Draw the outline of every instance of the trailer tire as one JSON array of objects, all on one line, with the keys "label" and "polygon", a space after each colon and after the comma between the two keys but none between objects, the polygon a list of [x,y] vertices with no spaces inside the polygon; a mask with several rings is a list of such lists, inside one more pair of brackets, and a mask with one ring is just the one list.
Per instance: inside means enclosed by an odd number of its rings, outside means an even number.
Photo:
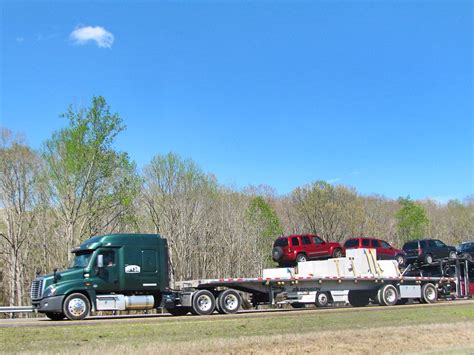
[{"label": "trailer tire", "polygon": [[399,296],[398,289],[397,291],[396,287],[390,284],[387,284],[380,288],[379,293],[378,291],[377,297],[379,300],[381,305],[388,306],[392,306],[396,304],[398,300]]},{"label": "trailer tire", "polygon": [[431,304],[429,303],[434,303],[437,301],[438,297],[438,292],[436,286],[431,283],[427,283],[422,286],[421,291],[421,302]]},{"label": "trailer tire", "polygon": [[182,316],[187,315],[190,311],[191,310],[187,307],[177,307],[168,309],[165,310],[173,316]]},{"label": "trailer tire", "polygon": [[44,314],[47,315],[45,316],[51,320],[56,321],[64,320],[65,316],[63,313],[59,312],[48,312]]},{"label": "trailer tire", "polygon": [[234,290],[228,289],[219,293],[216,304],[216,307],[219,313],[226,314],[233,314],[237,312],[241,307],[242,301],[240,294]]},{"label": "trailer tire", "polygon": [[216,305],[215,297],[210,291],[206,290],[199,290],[194,293],[192,300],[191,312],[195,315],[208,315],[214,312]]},{"label": "trailer tire", "polygon": [[80,293],[73,293],[66,297],[63,306],[63,312],[66,317],[71,320],[81,320],[87,317],[90,313],[90,308],[91,310],[89,299],[84,295]]},{"label": "trailer tire", "polygon": [[316,295],[315,301],[315,305],[318,307],[327,307],[330,301],[330,297],[328,292],[318,292]]},{"label": "trailer tire", "polygon": [[369,299],[370,295],[369,292],[365,291],[354,290],[350,290],[348,294],[348,300],[350,304],[354,307],[363,307],[368,305],[370,301]]}]

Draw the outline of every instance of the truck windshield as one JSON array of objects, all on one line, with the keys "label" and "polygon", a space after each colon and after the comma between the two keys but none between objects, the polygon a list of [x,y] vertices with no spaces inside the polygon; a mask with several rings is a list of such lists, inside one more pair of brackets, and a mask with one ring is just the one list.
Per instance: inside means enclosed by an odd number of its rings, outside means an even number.
[{"label": "truck windshield", "polygon": [[88,265],[92,255],[92,252],[88,252],[86,253],[76,254],[75,258],[71,261],[70,268],[84,268]]}]

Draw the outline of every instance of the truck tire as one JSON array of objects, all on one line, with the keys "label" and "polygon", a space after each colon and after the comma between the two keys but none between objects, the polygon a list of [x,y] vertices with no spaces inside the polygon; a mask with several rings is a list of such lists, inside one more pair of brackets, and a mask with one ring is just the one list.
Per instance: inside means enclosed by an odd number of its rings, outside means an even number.
[{"label": "truck tire", "polygon": [[420,298],[421,303],[434,303],[437,301],[438,297],[438,292],[436,286],[431,283],[427,283],[422,286],[421,291],[421,300]]},{"label": "truck tire", "polygon": [[195,315],[208,315],[214,312],[216,305],[215,297],[210,291],[206,290],[199,290],[194,293],[192,300],[191,312]]},{"label": "truck tire", "polygon": [[63,312],[66,317],[71,320],[81,320],[85,318],[89,315],[90,311],[90,303],[87,297],[80,293],[74,293],[68,296],[67,296],[64,302],[63,307]]},{"label": "truck tire", "polygon": [[315,305],[318,307],[327,307],[330,301],[330,297],[328,292],[319,292],[316,294]]},{"label": "truck tire", "polygon": [[56,321],[64,320],[65,316],[63,313],[59,312],[48,312],[44,314],[51,320]]},{"label": "truck tire", "polygon": [[340,248],[336,248],[336,250],[335,248],[332,254],[332,258],[339,258],[343,256],[342,250]]},{"label": "truck tire", "polygon": [[456,259],[457,257],[457,255],[455,251],[451,251],[449,254],[449,259]]},{"label": "truck tire", "polygon": [[370,295],[370,293],[366,291],[352,290],[350,290],[348,294],[348,300],[350,304],[354,307],[363,307],[368,305],[370,301],[369,299]]},{"label": "truck tire", "polygon": [[377,296],[378,300],[380,303],[380,305],[388,306],[392,306],[396,304],[398,300],[399,295],[398,291],[395,286],[391,285],[392,284],[387,284],[380,288],[380,289]]},{"label": "truck tire", "polygon": [[236,290],[228,289],[221,292],[217,298],[216,307],[219,313],[226,314],[234,314],[240,309],[242,302],[240,294]]},{"label": "truck tire", "polygon": [[174,316],[183,316],[189,313],[190,311],[190,309],[186,307],[176,307],[174,308],[166,309],[167,312]]},{"label": "truck tire", "polygon": [[301,253],[297,255],[296,260],[297,263],[302,262],[306,262],[307,260],[307,256],[305,254]]}]

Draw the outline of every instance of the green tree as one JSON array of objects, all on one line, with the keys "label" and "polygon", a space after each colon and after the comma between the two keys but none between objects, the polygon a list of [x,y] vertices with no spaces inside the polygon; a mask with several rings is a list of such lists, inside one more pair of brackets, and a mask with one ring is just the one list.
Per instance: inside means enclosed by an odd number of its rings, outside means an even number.
[{"label": "green tree", "polygon": [[90,235],[116,229],[119,222],[130,210],[133,200],[139,189],[139,182],[134,164],[130,160],[126,153],[117,152],[113,146],[117,135],[125,129],[119,116],[110,112],[110,108],[103,97],[93,97],[90,107],[74,110],[71,106],[63,116],[68,120],[69,126],[56,132],[46,143],[43,156],[45,161],[46,171],[45,180],[48,186],[52,205],[65,236],[65,247],[67,251],[75,244]]},{"label": "green tree", "polygon": [[247,212],[247,219],[249,223],[257,229],[258,240],[257,241],[258,248],[264,260],[264,267],[268,267],[273,265],[271,255],[271,248],[276,236],[283,234],[283,229],[276,213],[269,203],[266,202],[263,197],[258,196],[251,199]]},{"label": "green tree", "polygon": [[400,240],[405,241],[411,239],[415,239],[423,237],[426,232],[426,228],[429,221],[425,209],[410,199],[410,196],[405,198],[399,198],[398,202],[401,206],[401,209],[397,211],[396,215],[397,223],[397,228]]}]

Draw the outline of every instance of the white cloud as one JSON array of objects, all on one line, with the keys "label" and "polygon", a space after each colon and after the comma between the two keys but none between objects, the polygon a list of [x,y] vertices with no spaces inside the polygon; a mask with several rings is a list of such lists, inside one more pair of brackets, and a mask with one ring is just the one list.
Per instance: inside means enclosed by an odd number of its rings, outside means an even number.
[{"label": "white cloud", "polygon": [[111,48],[114,41],[114,37],[112,33],[109,32],[102,27],[98,26],[94,27],[90,26],[85,26],[81,27],[77,27],[70,35],[70,39],[75,42],[74,43],[79,45],[83,45],[91,41],[95,41],[98,47],[105,48]]},{"label": "white cloud", "polygon": [[330,184],[334,184],[342,180],[340,179],[342,178],[336,177],[337,178],[333,178],[326,181]]}]

